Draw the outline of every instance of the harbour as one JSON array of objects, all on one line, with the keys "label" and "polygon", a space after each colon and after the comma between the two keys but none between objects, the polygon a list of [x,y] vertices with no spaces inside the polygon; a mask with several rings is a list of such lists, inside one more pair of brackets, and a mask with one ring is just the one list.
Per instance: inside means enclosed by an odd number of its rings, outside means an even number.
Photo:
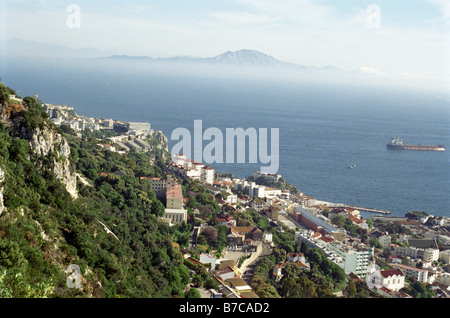
[{"label": "harbour", "polygon": [[332,209],[341,208],[349,208],[361,211],[378,214],[390,215],[391,213],[390,211],[382,209],[365,207],[359,206],[350,205],[344,204],[326,203],[325,205],[330,208]]}]

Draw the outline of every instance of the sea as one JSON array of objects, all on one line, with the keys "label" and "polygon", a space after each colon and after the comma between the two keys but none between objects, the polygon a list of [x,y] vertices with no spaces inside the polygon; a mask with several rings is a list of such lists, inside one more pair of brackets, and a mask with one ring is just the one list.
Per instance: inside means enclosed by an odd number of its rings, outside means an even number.
[{"label": "sea", "polygon": [[[175,65],[142,65],[143,62],[118,62],[99,60],[51,61],[27,59],[1,62],[0,76],[3,83],[14,88],[21,97],[37,95],[43,102],[73,106],[79,115],[129,121],[150,122],[153,129],[161,130],[169,138],[169,151],[178,141],[170,138],[176,128],[186,128],[193,133],[194,121],[201,120],[203,129],[217,128],[225,134],[226,128],[279,128],[279,167],[277,173],[304,193],[319,200],[386,210],[396,217],[412,211],[424,211],[433,215],[450,217],[449,187],[450,183],[450,105],[448,97],[435,92],[426,93],[418,88],[393,87],[368,84],[360,81],[342,80],[336,75],[329,81],[309,75],[287,76],[249,69],[242,73],[233,70]],[[405,143],[448,145],[446,152],[386,150],[386,145],[392,137],[401,137]],[[242,163],[210,163],[219,172],[228,172],[239,178],[250,176],[266,164],[246,162]]]}]

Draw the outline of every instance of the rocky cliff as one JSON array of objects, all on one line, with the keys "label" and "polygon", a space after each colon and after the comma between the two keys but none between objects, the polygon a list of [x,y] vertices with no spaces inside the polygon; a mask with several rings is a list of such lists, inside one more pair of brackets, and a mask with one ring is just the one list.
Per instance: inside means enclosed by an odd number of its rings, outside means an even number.
[{"label": "rocky cliff", "polygon": [[31,154],[31,158],[36,164],[39,169],[50,169],[55,175],[58,180],[64,184],[66,189],[74,199],[78,197],[77,186],[77,178],[75,169],[70,160],[70,147],[66,139],[60,134],[51,129],[47,124],[42,128],[38,127],[30,131],[24,128],[21,131],[21,136],[29,142]]},{"label": "rocky cliff", "polygon": [[[23,100],[17,97],[11,98],[8,94],[4,92],[3,97],[0,101],[0,121],[4,126],[9,128],[11,136],[27,140],[29,144],[30,158],[36,165],[39,170],[46,169],[53,172],[58,180],[63,183],[65,187],[74,199],[78,197],[77,188],[77,178],[74,165],[70,160],[70,147],[67,141],[61,134],[57,132],[53,125],[46,120],[42,108],[36,99],[27,97]],[[2,181],[2,174],[0,171],[0,214],[2,211]],[[0,90],[4,91],[7,89],[4,85],[0,85]]]}]

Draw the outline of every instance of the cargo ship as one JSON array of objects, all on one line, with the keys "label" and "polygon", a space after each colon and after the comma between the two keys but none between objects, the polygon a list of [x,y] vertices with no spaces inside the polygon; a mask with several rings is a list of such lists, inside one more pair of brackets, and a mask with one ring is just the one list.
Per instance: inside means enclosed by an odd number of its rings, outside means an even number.
[{"label": "cargo ship", "polygon": [[401,138],[392,138],[390,143],[386,144],[387,148],[387,149],[394,150],[412,150],[433,151],[445,151],[445,146],[443,145],[424,145],[416,144],[418,145],[412,144],[403,144],[403,142]]}]

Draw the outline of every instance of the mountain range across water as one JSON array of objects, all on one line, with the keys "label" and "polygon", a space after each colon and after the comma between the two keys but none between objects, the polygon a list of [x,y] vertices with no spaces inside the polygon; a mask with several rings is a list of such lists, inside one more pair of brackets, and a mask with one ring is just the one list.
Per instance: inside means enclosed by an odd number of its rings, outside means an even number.
[{"label": "mountain range across water", "polygon": [[244,49],[236,51],[228,51],[217,56],[204,58],[188,56],[179,56],[164,58],[155,58],[147,56],[114,55],[107,57],[107,59],[114,60],[133,60],[174,63],[194,63],[210,65],[258,66],[279,68],[284,69],[295,69],[304,70],[308,69],[321,70],[338,70],[338,68],[334,66],[320,66],[322,67],[298,65],[291,63],[281,61],[271,56],[256,50]]},{"label": "mountain range across water", "polygon": [[125,55],[115,54],[100,50],[91,48],[79,48],[75,49],[60,45],[49,43],[43,43],[35,41],[29,41],[18,39],[10,39],[0,43],[0,54],[4,57],[25,57],[59,59],[98,59],[114,61],[143,61],[157,63],[173,63],[186,64],[209,65],[238,66],[251,66],[268,67],[280,69],[295,70],[324,70],[329,71],[340,70],[335,66],[330,65],[322,66],[308,66],[295,64],[278,60],[274,57],[257,50],[247,49],[243,49],[235,51],[228,51],[222,54],[212,57],[180,56],[166,57],[164,58],[160,57]]}]

